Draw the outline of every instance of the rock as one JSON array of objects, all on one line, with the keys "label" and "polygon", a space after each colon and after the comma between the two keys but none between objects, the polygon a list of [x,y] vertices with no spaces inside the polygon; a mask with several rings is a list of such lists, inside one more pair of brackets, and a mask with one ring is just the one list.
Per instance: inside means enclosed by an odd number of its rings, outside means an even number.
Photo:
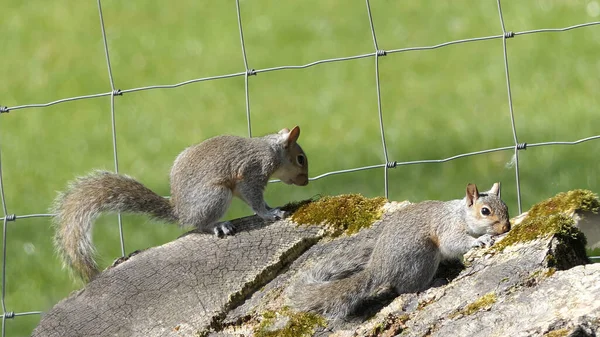
[{"label": "rock", "polygon": [[[289,219],[265,225],[258,217],[238,219],[235,225],[245,229],[234,236],[223,239],[196,233],[186,235],[173,242],[138,253],[103,272],[82,290],[72,294],[44,315],[32,336],[339,336],[594,336],[600,332],[600,264],[589,264],[584,250],[585,238],[575,225],[590,233],[600,228],[588,215],[598,211],[600,203],[592,192],[576,190],[547,200],[533,207],[529,214],[514,221],[512,231],[489,249],[474,249],[465,255],[464,266],[449,265],[441,269],[432,287],[422,293],[404,294],[396,298],[383,298],[372,306],[372,317],[365,321],[332,322],[312,313],[295,312],[287,307],[287,293],[297,274],[320,259],[350,251],[359,259],[367,260],[380,229],[380,220],[354,234],[330,238],[318,224],[299,227]],[[387,203],[383,209],[386,214],[402,209],[408,203]],[[329,232],[341,233],[339,228]]]}]

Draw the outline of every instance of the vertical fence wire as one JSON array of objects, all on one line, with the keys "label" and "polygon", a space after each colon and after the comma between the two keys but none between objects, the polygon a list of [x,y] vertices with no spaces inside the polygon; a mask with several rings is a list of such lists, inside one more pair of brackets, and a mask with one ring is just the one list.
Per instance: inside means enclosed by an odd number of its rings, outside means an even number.
[{"label": "vertical fence wire", "polygon": [[2,220],[3,224],[2,235],[2,267],[0,303],[2,310],[2,319],[1,336],[5,337],[6,333],[6,319],[11,319],[17,316],[40,315],[42,311],[33,311],[17,313],[6,311],[6,283],[7,279],[6,275],[7,257],[7,245],[8,237],[7,239],[8,223],[10,221],[15,221],[18,217],[13,214],[9,214],[8,212],[4,188],[4,179],[2,167],[1,149],[0,145],[0,202],[4,216]]},{"label": "vertical fence wire", "polygon": [[6,257],[7,249],[7,231],[9,215],[7,210],[7,206],[5,197],[3,177],[1,151],[0,152],[0,197],[2,206],[2,210],[4,215],[3,223],[2,246],[2,285],[0,302],[1,302],[3,314],[2,317],[2,326],[1,331],[2,337],[6,336],[5,335],[6,319],[8,315],[6,308],[5,298],[6,296],[6,269],[7,255]]},{"label": "vertical fence wire", "polygon": [[[108,78],[110,82],[110,87],[111,91],[110,96],[110,116],[112,128],[112,133],[113,155],[115,166],[115,173],[119,173],[119,157],[117,154],[117,125],[115,115],[115,95],[120,95],[121,91],[115,89],[115,82],[113,78],[112,69],[110,62],[110,56],[108,50],[108,41],[106,37],[106,29],[104,25],[104,16],[102,13],[102,1],[98,0],[98,13],[100,16],[100,27],[102,31],[102,41],[104,44],[104,55],[106,59],[106,66],[108,70]],[[125,239],[123,233],[123,219],[120,212],[117,216],[117,220],[119,227],[119,241],[121,245],[121,256],[125,256]]]},{"label": "vertical fence wire", "polygon": [[248,136],[252,138],[251,121],[250,107],[249,90],[249,83],[248,79],[250,75],[256,75],[256,72],[248,67],[248,64],[246,51],[241,18],[241,12],[239,0],[236,0],[237,20],[239,29],[239,33],[244,64],[245,70],[244,80],[245,82],[245,96],[246,112],[247,124]]},{"label": "vertical fence wire", "polygon": [[[369,0],[366,0],[366,4],[372,38],[375,50],[375,77],[377,100],[377,105],[380,131],[384,157],[386,164],[389,163],[388,151],[387,149],[384,128],[382,110],[380,80],[379,63],[379,58],[386,55],[385,51],[380,49],[377,41],[371,9]],[[384,193],[386,198],[389,198],[389,182],[388,173],[389,165],[384,165]]]},{"label": "vertical fence wire", "polygon": [[501,0],[497,0],[497,4],[500,22],[503,34],[502,40],[503,46],[503,54],[506,83],[509,109],[514,143],[514,155],[515,177],[517,193],[517,202],[519,215],[522,213],[522,206],[520,184],[519,157],[519,151],[521,148],[519,145],[515,123],[513,104],[509,70],[507,50],[507,38],[514,37],[514,33],[506,31],[501,4]]}]

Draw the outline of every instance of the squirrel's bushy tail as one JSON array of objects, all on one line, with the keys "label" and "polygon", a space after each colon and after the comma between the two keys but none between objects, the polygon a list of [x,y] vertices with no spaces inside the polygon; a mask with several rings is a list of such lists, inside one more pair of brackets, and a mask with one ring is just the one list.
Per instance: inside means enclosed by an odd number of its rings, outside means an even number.
[{"label": "squirrel's bushy tail", "polygon": [[98,267],[94,259],[94,249],[91,239],[93,221],[100,213],[111,212],[145,213],[164,221],[173,222],[177,220],[169,200],[158,195],[130,177],[104,171],[94,171],[90,175],[81,177],[70,183],[69,188],[57,197],[53,207],[55,230],[55,246],[65,265],[70,267],[88,283],[98,272]]},{"label": "squirrel's bushy tail", "polygon": [[291,306],[297,310],[302,311],[308,311],[321,313],[325,316],[333,319],[344,318],[352,314],[358,305],[370,297],[373,291],[372,277],[370,277],[367,270],[362,270],[347,277],[326,281],[311,279],[311,275],[304,275],[301,281],[294,286],[289,296]]}]

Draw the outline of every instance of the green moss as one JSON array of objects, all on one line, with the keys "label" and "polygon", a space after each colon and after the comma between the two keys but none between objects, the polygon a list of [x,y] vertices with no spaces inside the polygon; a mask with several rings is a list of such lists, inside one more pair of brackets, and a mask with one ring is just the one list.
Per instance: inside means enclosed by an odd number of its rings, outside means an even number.
[{"label": "green moss", "polygon": [[551,214],[559,212],[568,213],[578,210],[587,211],[597,213],[600,209],[600,202],[596,194],[588,190],[577,189],[575,190],[560,193],[553,197],[534,205],[530,211],[536,214]]},{"label": "green moss", "polygon": [[545,337],[565,337],[569,335],[569,331],[570,330],[562,328],[564,329],[560,329],[548,332],[543,335]]},{"label": "green moss", "polygon": [[527,217],[518,225],[514,226],[503,240],[494,245],[494,250],[501,251],[508,246],[521,242],[526,242],[550,235],[556,235],[562,239],[573,243],[577,243],[584,248],[586,241],[585,236],[574,225],[574,221],[571,217],[572,213],[576,210],[588,211],[596,213],[600,210],[600,202],[596,194],[587,190],[574,190],[572,191],[560,193],[553,197],[534,205],[528,213]]},{"label": "green moss", "polygon": [[557,264],[557,260],[555,256],[552,254],[548,254],[545,259],[546,265],[552,266]]},{"label": "green moss", "polygon": [[382,207],[386,201],[384,197],[367,198],[359,194],[347,194],[336,196],[326,196],[314,201],[301,205],[293,214],[291,219],[298,224],[326,224],[331,230],[331,236],[337,236],[343,233],[350,234],[356,233],[362,228],[369,227],[372,223],[380,218],[383,212]]},{"label": "green moss", "polygon": [[488,308],[497,301],[497,297],[494,292],[490,292],[464,307],[464,308],[450,317],[455,317],[459,315],[463,315],[466,316],[471,315],[476,312],[482,309]]},{"label": "green moss", "polygon": [[552,268],[548,268],[544,274],[545,277],[551,277],[556,272],[556,268],[550,267]]},{"label": "green moss", "polygon": [[522,284],[523,286],[530,287],[536,286],[540,281],[544,279],[552,276],[556,272],[556,268],[552,267],[549,268],[539,269],[530,274],[524,281]]},{"label": "green moss", "polygon": [[207,331],[196,331],[194,337],[204,337],[208,336],[209,332]]},{"label": "green moss", "polygon": [[[325,327],[327,322],[326,322],[325,318],[317,314],[304,312],[294,312],[285,306],[280,312],[270,311],[263,312],[261,323],[254,330],[254,337],[307,337],[313,335],[317,327]],[[279,317],[285,317],[287,321],[284,327],[275,330],[273,327]]]},{"label": "green moss", "polygon": [[276,312],[272,311],[266,311],[262,314],[263,320],[263,322],[270,325],[272,322],[277,316]]}]

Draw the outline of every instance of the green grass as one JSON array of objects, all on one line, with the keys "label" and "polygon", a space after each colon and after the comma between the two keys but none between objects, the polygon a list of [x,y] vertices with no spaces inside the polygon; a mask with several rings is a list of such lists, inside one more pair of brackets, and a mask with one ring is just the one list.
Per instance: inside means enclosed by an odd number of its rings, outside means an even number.
[{"label": "green grass", "polygon": [[[510,145],[513,141],[507,100],[501,39],[450,46],[435,50],[391,54],[380,59],[382,106],[390,160],[403,161],[442,158],[465,152]],[[383,163],[378,121],[373,58],[319,65],[308,69],[263,73],[250,78],[250,97],[253,133],[259,135],[300,124],[302,128],[300,142],[310,157],[311,176],[334,170]],[[234,1],[180,1],[174,6],[159,0],[142,1],[104,1],[103,7],[116,88],[124,89],[155,84],[170,84],[190,79],[244,71]],[[7,106],[47,102],[61,98],[110,91],[95,1],[0,1],[2,46],[0,69],[0,104]],[[68,180],[96,168],[113,169],[109,97],[58,104],[47,108],[16,110],[0,116],[0,146],[8,212],[18,214],[43,213]],[[600,25],[566,32],[518,36],[507,41],[516,125],[520,142],[571,140],[599,134],[598,113],[600,81]],[[168,195],[168,171],[175,156],[187,146],[220,133],[246,135],[244,79],[240,77],[190,84],[181,88],[133,93],[115,98],[120,171],[134,176],[161,194]],[[368,53],[374,50],[364,2],[306,0],[294,2],[240,2],[249,66],[256,69],[284,65],[299,65],[322,59]],[[371,1],[380,50],[432,45],[451,40],[501,34],[495,1]],[[6,310],[12,311],[46,310],[80,286],[71,282],[53,252],[51,223],[46,218],[14,221],[8,224]],[[473,182],[486,189],[496,181],[503,182],[503,194],[513,215],[517,214],[514,169],[505,167],[513,154],[509,151],[462,159],[444,164],[402,166],[390,171],[390,198],[397,200],[449,199],[462,197],[467,183]],[[530,148],[520,154],[523,209],[559,192],[579,188],[600,191],[598,178],[600,140],[573,147]],[[563,27],[599,19],[586,1],[503,1],[507,29],[512,31]],[[274,184],[268,187],[266,197],[273,206],[322,194],[360,193],[368,197],[383,195],[383,170],[373,170],[325,178],[302,188]],[[126,252],[162,244],[179,236],[181,229],[153,223],[143,217],[125,217]],[[120,254],[115,218],[109,215],[99,221],[93,236],[104,267]],[[28,336],[40,317],[7,319],[7,336]],[[248,207],[236,201],[227,218],[250,214]]]}]

